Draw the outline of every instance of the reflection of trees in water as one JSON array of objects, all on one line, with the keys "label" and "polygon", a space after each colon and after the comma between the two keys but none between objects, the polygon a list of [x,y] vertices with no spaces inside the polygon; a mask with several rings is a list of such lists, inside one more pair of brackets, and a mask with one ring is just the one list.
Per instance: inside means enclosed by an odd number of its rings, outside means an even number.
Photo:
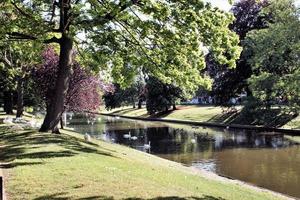
[{"label": "reflection of trees in water", "polygon": [[275,148],[286,147],[292,144],[282,136],[284,135],[261,134],[257,133],[246,133],[240,132],[242,133],[229,134],[225,134],[217,135],[215,138],[215,145],[214,143],[215,150],[220,150],[226,148],[257,148]]},{"label": "reflection of trees in water", "polygon": [[[222,133],[216,131],[213,137],[215,141],[211,140],[210,136],[205,133],[201,134],[195,132],[191,129],[175,128],[170,127],[157,123],[145,123],[109,117],[101,117],[101,120],[96,122],[94,125],[84,124],[79,124],[73,127],[78,131],[84,133],[88,133],[95,137],[104,139],[118,143],[125,144],[133,147],[137,146],[141,146],[151,141],[152,152],[161,154],[163,153],[167,154],[176,153],[176,154],[183,153],[204,152],[211,151],[211,147],[213,146],[213,151],[219,151],[225,148],[253,148],[266,147],[275,148],[288,146],[289,142],[282,137],[284,136],[262,135],[256,133],[242,132],[231,132],[225,131]],[[122,136],[130,132],[132,136],[137,136],[138,140],[131,140]],[[80,119],[86,121],[85,117]],[[77,121],[78,122],[78,117],[74,117]],[[103,132],[107,134],[103,136]]]}]

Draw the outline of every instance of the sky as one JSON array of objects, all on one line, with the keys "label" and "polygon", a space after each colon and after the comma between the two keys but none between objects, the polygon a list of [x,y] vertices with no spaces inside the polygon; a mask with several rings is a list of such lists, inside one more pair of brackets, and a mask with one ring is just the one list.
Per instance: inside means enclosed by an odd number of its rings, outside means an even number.
[{"label": "sky", "polygon": [[228,0],[206,0],[204,1],[209,2],[213,5],[220,8],[220,9],[224,10],[229,11],[231,7],[231,5],[230,5]]},{"label": "sky", "polygon": [[[213,5],[220,8],[221,9],[227,11],[229,11],[231,7],[231,5],[230,5],[228,0],[206,0],[204,1],[209,2]],[[300,6],[300,0],[296,0],[295,3],[296,1],[296,5]],[[234,0],[236,1],[238,0]]]}]

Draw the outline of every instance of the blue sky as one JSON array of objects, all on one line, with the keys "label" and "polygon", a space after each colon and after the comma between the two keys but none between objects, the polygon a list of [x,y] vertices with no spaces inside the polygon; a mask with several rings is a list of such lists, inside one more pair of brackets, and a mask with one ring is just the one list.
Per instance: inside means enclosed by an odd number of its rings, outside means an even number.
[{"label": "blue sky", "polygon": [[[209,2],[213,5],[220,8],[220,9],[228,11],[229,9],[230,11],[231,6],[228,1],[229,0],[206,0],[204,1]],[[296,0],[296,3],[299,7],[300,5],[300,0]]]}]

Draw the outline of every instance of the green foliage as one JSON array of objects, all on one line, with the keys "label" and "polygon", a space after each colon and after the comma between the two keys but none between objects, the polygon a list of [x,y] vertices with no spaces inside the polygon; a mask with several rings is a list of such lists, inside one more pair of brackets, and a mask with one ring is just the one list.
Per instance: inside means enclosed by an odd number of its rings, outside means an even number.
[{"label": "green foliage", "polygon": [[250,86],[253,93],[256,98],[264,102],[268,102],[273,101],[274,104],[279,98],[289,104],[291,109],[294,109],[299,106],[299,98],[300,92],[297,86],[299,85],[300,47],[300,22],[299,18],[300,16],[299,9],[295,7],[294,1],[290,0],[273,0],[268,7],[264,8],[264,12],[272,12],[272,23],[268,23],[268,28],[251,32],[245,41],[248,49],[252,49],[253,55],[249,61],[255,74],[249,79]]},{"label": "green foliage", "polygon": [[[92,44],[83,50],[85,58],[83,61],[87,61],[88,65],[96,69],[105,69],[110,71],[113,78],[121,87],[128,87],[140,70],[149,75],[157,77],[165,83],[171,83],[183,89],[185,93],[190,94],[194,92],[199,85],[204,85],[209,88],[212,82],[207,77],[200,75],[205,66],[204,57],[204,46],[209,48],[214,54],[220,63],[227,64],[231,67],[235,67],[235,61],[239,56],[241,50],[238,46],[239,41],[237,36],[227,28],[234,18],[229,14],[206,5],[201,1],[144,1],[118,14],[110,23],[104,26],[91,27],[87,23],[80,27],[87,32],[86,37]],[[97,13],[88,13],[92,16],[116,7],[115,3],[108,1],[101,6],[91,2],[92,6],[95,6]]]},{"label": "green foliage", "polygon": [[278,95],[277,91],[278,91],[277,87],[277,82],[279,78],[277,76],[270,73],[263,72],[257,76],[253,75],[249,80],[249,82],[250,88],[253,93],[253,97],[254,96],[263,102],[268,107],[270,107],[272,99],[274,102],[275,100]]},{"label": "green foliage", "polygon": [[[43,44],[54,43],[60,45],[60,69],[68,71],[71,61],[71,50],[75,45],[80,56],[79,61],[97,73],[105,70],[122,89],[131,85],[137,75],[141,72],[150,76],[156,77],[164,83],[180,87],[184,95],[192,94],[200,85],[209,88],[211,84],[211,80],[203,74],[205,53],[207,49],[212,52],[218,63],[227,65],[231,68],[235,68],[235,61],[239,56],[241,51],[238,36],[227,28],[234,19],[232,15],[212,7],[201,0],[165,1],[155,0],[151,1],[143,0],[128,0],[120,1],[110,0],[106,1],[86,0],[71,1],[65,0],[43,0],[15,1],[5,0],[1,2],[0,20],[1,24],[0,33],[0,42],[15,41],[36,41],[37,47],[32,43],[33,47],[28,49],[30,53],[40,49]],[[65,91],[69,76],[66,72],[64,77],[56,80],[56,88],[63,87],[54,91],[53,105],[63,105]],[[60,109],[52,109],[57,111],[61,113]]]},{"label": "green foliage", "polygon": [[145,87],[145,83],[143,79],[142,80],[140,75],[139,77],[135,79],[133,84],[126,88],[121,88],[120,85],[116,84],[114,88],[114,91],[109,91],[104,93],[103,97],[105,104],[106,109],[109,110],[123,106],[127,105],[131,105],[135,108],[137,100],[138,101],[144,101],[145,97],[144,93]]},{"label": "green foliage", "polygon": [[147,90],[146,99],[146,104],[147,110],[149,114],[153,114],[157,112],[166,112],[171,106],[175,105],[176,101],[181,98],[182,98],[182,90],[179,88],[171,84],[166,84],[154,77],[150,77],[147,81],[146,90]]}]

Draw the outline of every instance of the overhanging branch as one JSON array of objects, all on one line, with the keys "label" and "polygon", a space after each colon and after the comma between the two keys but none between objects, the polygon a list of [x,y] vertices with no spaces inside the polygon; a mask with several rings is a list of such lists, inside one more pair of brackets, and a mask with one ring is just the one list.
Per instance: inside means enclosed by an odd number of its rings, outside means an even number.
[{"label": "overhanging branch", "polygon": [[[120,1],[118,5],[119,7],[119,9],[117,11],[115,10],[112,11],[107,13],[103,16],[97,19],[89,20],[83,20],[76,23],[83,25],[84,24],[85,24],[89,26],[99,26],[103,25],[112,20],[120,13],[126,9],[133,5],[137,5],[141,3],[141,0],[132,0],[128,3],[124,4],[124,2]],[[99,0],[97,1],[101,4],[102,4]]]},{"label": "overhanging branch", "polygon": [[[22,33],[16,32],[10,32],[12,33],[8,33],[9,39],[12,40],[37,40],[38,38],[34,36]],[[43,43],[47,44],[54,43],[60,43],[60,39],[56,37],[52,37],[52,38],[44,40]]]}]

